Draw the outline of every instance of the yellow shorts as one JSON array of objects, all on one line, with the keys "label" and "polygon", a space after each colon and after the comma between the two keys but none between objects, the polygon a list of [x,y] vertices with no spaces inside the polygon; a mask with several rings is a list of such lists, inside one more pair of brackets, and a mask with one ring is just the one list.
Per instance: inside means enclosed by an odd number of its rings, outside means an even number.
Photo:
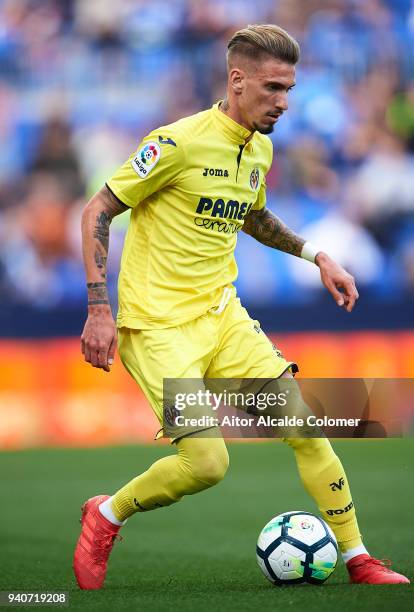
[{"label": "yellow shorts", "polygon": [[118,329],[118,348],[121,359],[126,369],[140,386],[152,407],[162,427],[163,423],[163,378],[203,379],[208,378],[243,379],[270,378],[278,378],[288,369],[297,370],[296,364],[286,361],[279,351],[271,342],[261,329],[258,321],[252,319],[234,294],[222,312],[218,314],[213,309],[196,319],[178,326],[164,329],[137,330],[124,327]]}]

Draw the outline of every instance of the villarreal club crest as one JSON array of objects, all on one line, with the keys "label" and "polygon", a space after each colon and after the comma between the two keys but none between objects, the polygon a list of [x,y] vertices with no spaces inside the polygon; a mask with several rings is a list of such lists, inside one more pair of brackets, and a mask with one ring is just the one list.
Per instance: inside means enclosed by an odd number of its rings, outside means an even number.
[{"label": "villarreal club crest", "polygon": [[251,173],[250,176],[250,185],[253,191],[257,190],[259,183],[259,170],[258,168],[254,168]]}]

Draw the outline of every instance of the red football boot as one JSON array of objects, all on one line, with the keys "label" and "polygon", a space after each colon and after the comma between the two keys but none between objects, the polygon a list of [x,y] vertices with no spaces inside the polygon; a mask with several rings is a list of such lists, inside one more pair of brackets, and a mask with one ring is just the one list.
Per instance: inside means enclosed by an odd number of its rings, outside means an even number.
[{"label": "red football boot", "polygon": [[360,584],[396,584],[411,583],[408,578],[389,569],[391,562],[387,560],[380,561],[365,554],[360,554],[348,561],[346,564],[350,577],[350,582]]},{"label": "red football boot", "polygon": [[120,527],[115,525],[106,519],[99,511],[98,506],[110,496],[107,495],[101,495],[88,499],[82,506],[82,516],[80,520],[82,527],[81,533],[76,546],[73,561],[73,567],[76,579],[78,584],[81,589],[100,589],[103,585],[105,578],[107,567],[107,562],[115,540],[117,538]]}]

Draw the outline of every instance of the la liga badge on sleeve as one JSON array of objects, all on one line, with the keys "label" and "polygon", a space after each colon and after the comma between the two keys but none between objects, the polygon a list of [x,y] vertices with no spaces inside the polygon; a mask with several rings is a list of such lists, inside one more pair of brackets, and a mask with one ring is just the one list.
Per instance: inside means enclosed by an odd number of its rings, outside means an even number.
[{"label": "la liga badge on sleeve", "polygon": [[161,156],[161,150],[158,143],[152,141],[144,144],[139,150],[132,160],[131,164],[136,173],[142,178],[146,178],[151,171],[157,164]]}]

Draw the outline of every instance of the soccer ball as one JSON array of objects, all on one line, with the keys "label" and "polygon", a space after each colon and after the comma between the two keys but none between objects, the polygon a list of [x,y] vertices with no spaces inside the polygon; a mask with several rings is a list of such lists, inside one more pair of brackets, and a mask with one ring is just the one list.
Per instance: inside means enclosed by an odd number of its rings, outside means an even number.
[{"label": "soccer ball", "polygon": [[306,583],[320,585],[333,573],[337,562],[337,544],[335,536],[329,526],[320,518],[310,513],[301,511],[292,511],[278,515],[266,524],[259,536],[257,544],[257,561],[265,577],[275,585],[292,585]]}]

